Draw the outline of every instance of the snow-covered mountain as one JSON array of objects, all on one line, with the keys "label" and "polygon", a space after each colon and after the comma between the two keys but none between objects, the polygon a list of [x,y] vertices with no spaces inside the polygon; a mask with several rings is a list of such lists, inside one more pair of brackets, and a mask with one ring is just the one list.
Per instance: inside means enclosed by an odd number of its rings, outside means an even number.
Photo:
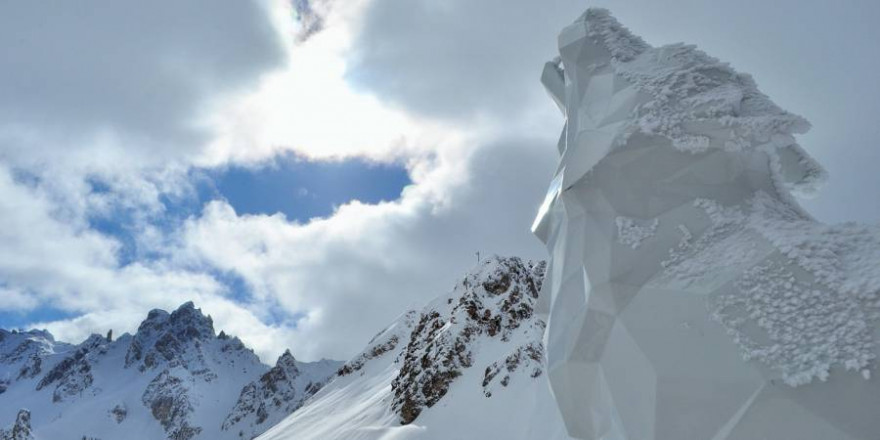
[{"label": "snow-covered mountain", "polygon": [[542,340],[546,324],[535,312],[546,264],[511,258],[494,257],[483,262],[460,281],[451,292],[436,299],[421,310],[405,313],[372,339],[365,349],[342,367],[334,380],[324,387],[304,406],[261,436],[258,440],[289,440],[444,439],[568,439],[545,378]]},{"label": "snow-covered mountain", "polygon": [[568,439],[546,382],[543,341],[545,322],[536,312],[546,264],[496,256],[480,263],[449,291],[419,311],[408,311],[374,337],[360,353],[346,363],[325,360],[311,363],[298,362],[288,350],[269,368],[236,338],[215,333],[212,322],[189,302],[172,313],[153,309],[134,335],[124,335],[117,340],[95,334],[77,346],[57,341],[46,331],[0,331],[0,428],[0,440],[162,439],[183,440],[216,439],[250,439],[266,431],[259,440],[301,439],[340,440],[375,439]]},{"label": "snow-covered mountain", "polygon": [[237,338],[215,333],[212,321],[190,302],[171,312],[152,310],[134,335],[125,334],[118,339],[96,335],[77,345],[58,342],[46,331],[23,332],[0,330],[0,427],[15,424],[12,431],[3,433],[0,438],[28,438],[14,433],[31,432],[37,440],[83,439],[166,439],[180,440],[252,438],[269,428],[271,424],[294,411],[343,364],[335,361],[297,362],[289,352],[282,355],[275,367],[269,368]]}]

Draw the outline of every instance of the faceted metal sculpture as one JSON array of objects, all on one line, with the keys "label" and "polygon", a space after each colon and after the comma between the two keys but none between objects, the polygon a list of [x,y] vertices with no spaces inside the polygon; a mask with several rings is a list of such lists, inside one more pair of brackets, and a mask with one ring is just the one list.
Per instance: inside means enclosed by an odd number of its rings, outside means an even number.
[{"label": "faceted metal sculpture", "polygon": [[880,382],[870,378],[878,352],[876,345],[880,283],[880,233],[877,228],[855,225],[827,226],[814,222],[791,197],[812,192],[824,178],[824,172],[796,143],[793,136],[810,128],[806,120],[782,110],[759,92],[752,79],[689,45],[650,46],[617,23],[605,10],[591,9],[559,35],[560,58],[546,64],[542,81],[567,118],[559,144],[560,165],[533,228],[552,254],[544,287],[549,322],[546,337],[549,382],[571,436],[591,440],[811,440],[880,439]]}]

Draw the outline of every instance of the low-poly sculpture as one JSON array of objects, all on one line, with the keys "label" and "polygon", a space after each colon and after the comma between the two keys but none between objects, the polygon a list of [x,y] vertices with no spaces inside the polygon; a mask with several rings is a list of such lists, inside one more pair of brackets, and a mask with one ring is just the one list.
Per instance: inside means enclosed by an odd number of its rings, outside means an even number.
[{"label": "low-poly sculpture", "polygon": [[653,47],[629,32],[604,10],[591,9],[559,35],[560,58],[546,64],[542,81],[567,119],[559,144],[561,163],[532,229],[552,254],[544,285],[549,321],[546,337],[549,381],[571,437],[593,440],[875,440],[880,438],[880,382],[871,376],[876,362],[880,293],[880,230],[852,224],[828,226],[814,221],[793,198],[815,192],[825,173],[796,143],[794,135],[810,128],[805,119],[784,111],[758,90],[752,78],[688,45]]}]

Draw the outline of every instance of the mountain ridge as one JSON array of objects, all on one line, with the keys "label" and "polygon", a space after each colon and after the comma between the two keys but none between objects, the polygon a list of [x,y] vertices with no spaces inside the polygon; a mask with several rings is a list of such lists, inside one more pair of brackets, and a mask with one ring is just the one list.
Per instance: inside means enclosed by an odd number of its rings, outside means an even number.
[{"label": "mountain ridge", "polygon": [[110,439],[114,438],[194,440],[207,439],[250,439],[268,428],[272,422],[290,413],[326,382],[342,363],[327,360],[311,363],[296,361],[288,350],[279,360],[289,372],[271,384],[284,383],[285,387],[268,387],[259,395],[263,399],[285,403],[261,406],[262,420],[249,423],[225,425],[235,412],[240,419],[247,419],[246,407],[240,404],[246,390],[272,370],[236,337],[215,333],[212,319],[204,314],[190,301],[170,312],[158,309],[151,310],[134,335],[125,334],[116,339],[94,334],[78,345],[59,342],[46,330],[14,331],[0,330],[0,426],[18,419],[22,410],[28,410],[29,432],[37,439],[74,435],[78,438]]}]

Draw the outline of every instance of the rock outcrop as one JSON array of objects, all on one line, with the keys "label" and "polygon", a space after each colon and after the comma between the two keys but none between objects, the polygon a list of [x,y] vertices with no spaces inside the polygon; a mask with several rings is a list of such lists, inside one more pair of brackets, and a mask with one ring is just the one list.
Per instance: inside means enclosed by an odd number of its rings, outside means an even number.
[{"label": "rock outcrop", "polygon": [[188,369],[197,369],[204,364],[203,342],[215,339],[213,320],[208,316],[204,316],[191,302],[187,302],[170,314],[162,310],[152,310],[139,327],[126,355],[125,367],[136,367],[142,371],[160,366],[172,367],[181,366]]},{"label": "rock outcrop", "polygon": [[[407,424],[415,420],[424,409],[434,406],[447,392],[452,382],[461,375],[463,370],[474,366],[474,342],[481,338],[496,338],[506,342],[522,326],[531,339],[524,345],[534,348],[539,342],[544,329],[544,323],[533,318],[545,268],[545,263],[524,262],[518,258],[494,258],[483,263],[477,272],[468,275],[456,287],[452,296],[421,313],[404,350],[400,372],[392,383],[392,408],[399,414],[401,423]],[[521,356],[512,354],[511,363],[519,364]],[[511,347],[514,354],[523,351],[526,347]],[[530,374],[540,375],[540,366]],[[493,370],[497,368],[491,365],[485,369]]]},{"label": "rock outcrop", "polygon": [[11,429],[5,430],[0,429],[0,440],[35,440],[35,439],[32,433],[31,422],[31,415],[28,410],[22,409],[18,413]]},{"label": "rock outcrop", "polygon": [[191,425],[191,418],[194,411],[189,395],[190,389],[181,378],[173,374],[170,370],[166,369],[150,382],[141,399],[144,405],[149,408],[153,417],[161,423],[169,439],[176,440],[190,440],[202,431],[201,427]]},{"label": "rock outcrop", "polygon": [[107,353],[106,340],[98,335],[93,335],[83,343],[70,355],[64,358],[45,374],[37,384],[36,391],[53,386],[53,402],[58,402],[68,398],[81,397],[91,386],[94,381],[92,370],[92,359]]},{"label": "rock outcrop", "polygon": [[333,375],[340,363],[333,361],[323,361],[315,363],[299,363],[288,350],[279,357],[275,366],[265,373],[257,380],[250,383],[243,388],[238,400],[230,413],[221,425],[223,430],[241,432],[240,437],[246,437],[271,426],[303,405],[305,401],[319,390]]},{"label": "rock outcrop", "polygon": [[0,330],[0,395],[17,381],[34,379],[44,373],[43,359],[57,353],[63,353],[72,350],[73,346],[55,341],[53,336],[48,332],[43,330],[32,330],[24,332]]}]

